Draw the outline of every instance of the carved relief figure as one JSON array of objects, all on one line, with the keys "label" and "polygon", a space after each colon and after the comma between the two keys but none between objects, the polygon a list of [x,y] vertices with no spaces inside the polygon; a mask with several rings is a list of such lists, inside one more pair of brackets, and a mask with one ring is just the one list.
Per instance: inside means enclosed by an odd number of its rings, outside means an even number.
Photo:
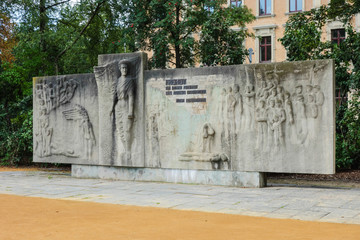
[{"label": "carved relief figure", "polygon": [[68,110],[62,112],[66,120],[70,120],[77,121],[82,135],[84,150],[84,154],[83,154],[86,159],[90,159],[91,157],[93,148],[96,144],[95,136],[94,136],[92,124],[91,123],[87,112],[84,107],[83,107],[79,105],[75,105],[74,107]]},{"label": "carved relief figure", "polygon": [[276,117],[275,108],[275,100],[271,100],[270,99],[269,104],[266,110],[267,122],[267,128],[268,132],[267,137],[268,135],[267,146],[268,150],[270,149],[271,145],[274,141],[274,133],[273,122]]},{"label": "carved relief figure", "polygon": [[256,96],[258,99],[262,98],[264,96],[264,92],[267,90],[266,87],[267,86],[266,81],[264,81],[260,80],[260,84],[258,85],[260,85],[257,91]]},{"label": "carved relief figure", "polygon": [[240,91],[240,88],[238,84],[235,84],[234,86],[234,90],[235,106],[235,110],[234,108],[235,114],[235,120],[234,118],[235,126],[235,132],[238,133],[240,129],[241,117],[243,111],[243,107],[242,98]]},{"label": "carved relief figure", "polygon": [[215,132],[210,123],[205,123],[203,127],[203,145],[202,152],[212,153],[211,152],[211,146],[214,140],[214,138]]},{"label": "carved relief figure", "polygon": [[284,95],[285,100],[284,104],[284,108],[285,108],[287,122],[290,124],[293,124],[294,122],[293,114],[293,110],[292,103],[290,97],[290,93],[288,92],[287,91]]},{"label": "carved relief figure", "polygon": [[131,156],[131,152],[132,136],[131,131],[134,119],[134,103],[135,95],[136,83],[134,78],[128,76],[130,64],[130,62],[124,60],[119,62],[119,67],[121,75],[117,80],[116,87],[116,93],[112,109],[110,115],[114,114],[115,118],[116,130],[118,138],[122,143],[125,151],[126,159],[130,160]]},{"label": "carved relief figure", "polygon": [[245,113],[246,120],[245,127],[248,128],[253,129],[254,123],[255,98],[255,94],[254,87],[252,84],[248,83],[245,88],[244,97],[245,95],[245,102],[246,106],[244,110],[246,110]]},{"label": "carved relief figure", "polygon": [[285,120],[286,120],[286,116],[285,111],[282,106],[282,102],[283,101],[279,100],[276,102],[275,117],[272,122],[272,127],[274,131],[274,142],[276,147],[279,147],[280,145],[284,145],[284,137],[282,125]]},{"label": "carved relief figure", "polygon": [[46,113],[46,111],[44,108],[40,113],[39,119],[40,137],[41,140],[39,144],[41,144],[40,156],[50,156],[51,154],[51,140],[53,132],[53,129],[49,127],[49,117]]},{"label": "carved relief figure", "polygon": [[281,100],[283,103],[285,99],[285,94],[282,86],[278,85],[276,89],[277,95],[276,93],[277,97],[277,100]]},{"label": "carved relief figure", "polygon": [[309,103],[309,99],[310,97],[314,98],[312,90],[314,88],[310,85],[306,85],[305,90],[306,88],[305,97],[305,102],[306,104]]},{"label": "carved relief figure", "polygon": [[325,98],[323,93],[320,89],[320,86],[319,85],[315,85],[313,88],[315,99],[315,103],[318,108],[319,112],[321,110],[321,106],[324,104],[324,100]]},{"label": "carved relief figure", "polygon": [[225,133],[228,138],[232,133],[235,133],[235,110],[236,100],[234,96],[232,91],[232,87],[228,87],[228,92],[226,101],[227,117],[227,130]]},{"label": "carved relief figure", "polygon": [[263,101],[265,102],[265,107],[267,104],[268,99],[269,95],[269,92],[268,91],[264,91],[263,96],[259,98],[261,99],[258,100],[258,102]]},{"label": "carved relief figure", "polygon": [[307,100],[308,100],[306,107],[306,115],[309,117],[313,118],[317,118],[318,114],[318,107],[316,105],[315,100],[313,95],[309,95]]},{"label": "carved relief figure", "polygon": [[270,91],[270,96],[269,94],[267,102],[269,106],[270,105],[270,101],[272,101],[276,102],[278,98],[277,96],[277,92],[276,88],[272,88]]},{"label": "carved relief figure", "polygon": [[257,148],[261,148],[264,146],[266,146],[267,132],[267,114],[266,110],[265,101],[263,100],[259,100],[258,107],[256,108],[255,117],[256,120],[258,124],[257,139]]},{"label": "carved relief figure", "polygon": [[150,118],[150,137],[151,153],[152,159],[155,159],[155,166],[157,167],[161,167],[160,158],[160,150],[159,127],[158,120],[159,122],[158,115],[159,114],[152,114]]},{"label": "carved relief figure", "polygon": [[307,134],[307,130],[305,104],[304,97],[302,92],[302,88],[303,89],[301,85],[297,85],[295,89],[295,93],[293,94],[295,115],[295,123],[297,136],[301,143],[305,141]]},{"label": "carved relief figure", "polygon": [[218,114],[220,122],[221,130],[221,140],[222,148],[224,148],[226,143],[225,142],[225,132],[227,132],[227,123],[226,116],[227,118],[226,103],[226,90],[224,87],[221,91],[220,102]]}]

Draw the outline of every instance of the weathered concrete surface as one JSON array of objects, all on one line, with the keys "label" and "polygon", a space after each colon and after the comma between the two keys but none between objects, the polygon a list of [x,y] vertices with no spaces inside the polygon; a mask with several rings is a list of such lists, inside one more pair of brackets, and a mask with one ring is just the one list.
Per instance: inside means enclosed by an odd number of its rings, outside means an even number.
[{"label": "weathered concrete surface", "polygon": [[74,162],[86,164],[97,164],[99,156],[98,154],[99,126],[97,87],[95,81],[94,74],[82,74],[80,75],[70,75],[34,78],[33,91],[33,112],[34,116],[33,125],[33,158],[35,162],[72,163]]},{"label": "weathered concrete surface", "polygon": [[82,165],[72,165],[71,175],[74,177],[83,178],[94,178],[133,181],[147,181],[194,184],[218,185],[222,186],[245,187],[266,187],[266,177],[264,173],[252,172],[222,171],[179,169],[142,168],[116,167]]},{"label": "weathered concrete surface", "polygon": [[335,139],[334,100],[334,85],[333,62],[330,60],[316,61],[243,65],[233,66],[145,71],[146,85],[146,115],[147,127],[146,150],[146,166],[153,167],[188,169],[215,169],[240,171],[310,173],[334,173],[335,169],[334,143]]},{"label": "weathered concrete surface", "polygon": [[0,172],[0,194],[12,194],[16,195],[95,202],[117,204],[155,207],[199,211],[225,213],[276,218],[296,219],[314,221],[360,224],[360,189],[354,189],[283,187],[256,188],[256,189],[213,186],[160,183],[125,181],[115,181],[99,179],[83,179],[71,178],[69,174],[54,172]]},{"label": "weathered concrete surface", "polygon": [[[228,184],[234,186],[262,186],[263,177],[260,173],[270,172],[315,173],[332,174],[335,170],[334,67],[333,60],[242,65],[200,68],[156,70],[147,70],[146,54],[140,52],[128,54],[99,55],[99,66],[94,67],[94,74],[71,75],[34,78],[34,162],[68,163],[79,165],[134,167],[125,174],[129,178],[140,176],[147,180],[158,180],[162,174],[161,181],[206,183],[211,184]],[[95,168],[91,172],[104,173],[103,168]]]},{"label": "weathered concrete surface", "polygon": [[[100,124],[99,137],[99,165],[122,166],[144,167],[144,143],[145,139],[144,102],[144,80],[143,73],[147,66],[147,55],[144,53],[140,53],[100,55],[98,61],[99,67],[94,68],[96,78],[99,91],[99,120]],[[120,64],[126,60],[127,72],[122,73]]]}]

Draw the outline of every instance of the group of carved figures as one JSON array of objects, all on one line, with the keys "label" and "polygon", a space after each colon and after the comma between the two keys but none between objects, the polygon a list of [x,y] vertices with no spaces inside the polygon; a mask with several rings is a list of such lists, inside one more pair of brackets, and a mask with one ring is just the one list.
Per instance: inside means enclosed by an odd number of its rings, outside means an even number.
[{"label": "group of carved figures", "polygon": [[283,124],[294,125],[299,139],[303,142],[307,134],[306,123],[303,121],[309,118],[318,118],[321,108],[324,102],[324,95],[319,85],[305,85],[305,94],[303,91],[304,85],[299,85],[295,87],[295,91],[292,95],[276,82],[271,82],[261,81],[256,91],[253,84],[247,83],[243,92],[241,94],[239,85],[236,84],[227,88],[222,88],[220,103],[218,111],[220,118],[220,124],[222,128],[222,142],[228,142],[242,132],[254,129],[257,123],[257,148],[269,148],[273,146],[277,149],[284,144],[284,130],[287,129]]},{"label": "group of carved figures", "polygon": [[[35,152],[40,157],[45,157],[53,155],[62,155],[70,157],[79,157],[79,155],[70,149],[64,149],[56,144],[53,138],[54,129],[50,125],[50,112],[62,105],[70,102],[73,97],[78,84],[74,79],[67,80],[66,78],[58,78],[55,83],[46,81],[39,80],[35,86],[35,100],[37,104],[38,117],[37,118],[37,130],[35,133]],[[81,105],[75,105],[75,106],[63,112],[63,114],[66,120],[72,120],[77,121],[84,140],[85,157],[90,158],[94,144],[95,146],[95,139],[91,123],[87,111]]]}]

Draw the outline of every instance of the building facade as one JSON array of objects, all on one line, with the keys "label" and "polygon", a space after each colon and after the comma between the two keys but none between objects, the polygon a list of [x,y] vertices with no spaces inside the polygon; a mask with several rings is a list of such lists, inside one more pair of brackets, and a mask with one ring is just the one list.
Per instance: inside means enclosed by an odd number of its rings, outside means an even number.
[{"label": "building facade", "polygon": [[[285,29],[285,24],[291,15],[295,14],[302,11],[307,11],[313,8],[316,8],[328,4],[331,0],[228,0],[228,5],[234,7],[239,7],[246,5],[256,17],[256,20],[247,26],[248,31],[255,34],[256,38],[247,38],[244,44],[251,54],[245,63],[251,63],[274,62],[281,62],[286,60],[286,50],[278,39],[283,37]],[[338,21],[332,21],[327,24],[323,31],[323,35],[322,37],[324,41],[331,40],[334,42],[340,43],[345,37],[345,31],[342,23]],[[354,20],[354,25],[358,31],[360,28],[360,20],[358,16]],[[233,30],[237,30],[240,28],[234,27]]]}]

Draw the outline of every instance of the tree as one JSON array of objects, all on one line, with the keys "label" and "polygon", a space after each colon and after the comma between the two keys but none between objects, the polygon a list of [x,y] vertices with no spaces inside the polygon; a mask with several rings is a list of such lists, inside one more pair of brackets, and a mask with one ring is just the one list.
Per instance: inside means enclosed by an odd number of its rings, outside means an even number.
[{"label": "tree", "polygon": [[[360,131],[359,112],[358,108],[359,104],[360,74],[360,34],[354,30],[351,22],[355,15],[360,12],[360,1],[332,0],[329,6],[323,6],[317,9],[299,13],[290,17],[285,27],[284,37],[279,39],[287,51],[287,59],[291,61],[317,59],[335,59],[335,68],[336,88],[340,90],[342,101],[337,105],[336,118],[336,163],[338,168],[360,168]],[[327,23],[332,20],[341,20],[347,35],[346,39],[338,45],[329,41],[321,41],[322,30]],[[352,100],[348,101],[344,101],[351,90],[354,94]]]},{"label": "tree", "polygon": [[[124,52],[123,43],[127,43],[127,51],[134,51],[134,45],[130,35],[124,35],[122,24],[119,20],[119,3],[115,0],[83,0],[71,5],[69,0],[43,0],[39,1],[29,0],[13,0],[0,2],[0,10],[6,11],[6,18],[1,15],[0,34],[6,33],[7,38],[1,36],[2,40],[6,39],[6,47],[12,54],[12,65],[7,59],[0,62],[0,165],[7,164],[17,164],[27,162],[32,157],[32,78],[36,76],[92,72],[93,66],[97,64],[97,55],[101,53],[107,53]],[[17,25],[3,24],[4,18],[6,23],[16,20]],[[17,39],[10,47],[9,39]],[[1,49],[1,53],[6,52]]]},{"label": "tree", "polygon": [[[244,42],[247,37],[253,37],[253,35],[248,33],[245,27],[246,24],[254,20],[255,18],[246,7],[224,8],[220,7],[210,14],[206,22],[202,25],[200,39],[200,60],[207,65],[215,64],[218,65],[242,64],[247,54],[248,54],[242,43]],[[238,30],[230,30],[233,25],[238,25]]]},{"label": "tree", "polygon": [[[224,0],[219,1],[203,0],[135,0],[133,1],[125,1],[125,9],[123,21],[127,23],[130,31],[134,34],[138,48],[147,51],[151,51],[153,55],[151,59],[151,66],[157,68],[163,68],[171,66],[178,68],[193,66],[196,61],[200,60],[206,63],[210,63],[228,64],[236,62],[235,58],[242,60],[245,52],[241,47],[242,42],[236,42],[242,40],[247,36],[249,36],[244,28],[237,32],[230,32],[229,27],[236,24],[243,26],[254,19],[251,13],[246,7],[240,8],[231,8],[223,9]],[[214,53],[219,54],[214,58],[208,55]],[[233,53],[238,50],[238,54]],[[234,46],[237,46],[235,51]],[[225,43],[229,41],[232,43]]]},{"label": "tree", "polygon": [[16,42],[14,35],[13,36],[14,30],[14,24],[10,22],[10,18],[8,17],[4,14],[0,12],[0,63],[3,62],[8,62],[10,63],[15,60],[14,56],[12,52]]}]

